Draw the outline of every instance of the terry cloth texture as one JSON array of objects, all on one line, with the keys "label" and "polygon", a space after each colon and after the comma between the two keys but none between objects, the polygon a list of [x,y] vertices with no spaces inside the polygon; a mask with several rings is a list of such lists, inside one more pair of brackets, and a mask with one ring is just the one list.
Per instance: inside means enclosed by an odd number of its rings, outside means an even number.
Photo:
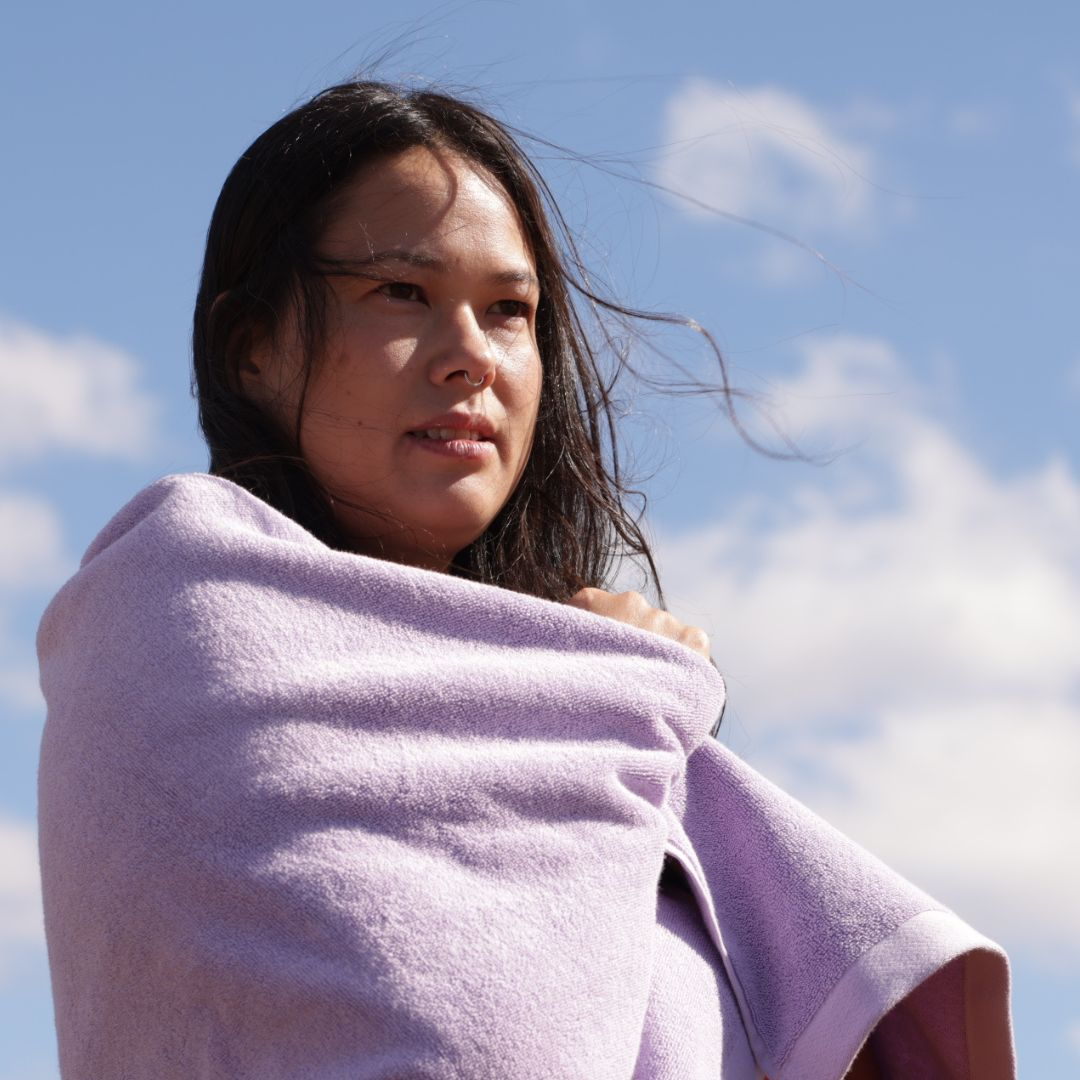
[{"label": "terry cloth texture", "polygon": [[[226,480],[200,475],[166,478],[142,492],[103,530],[44,616],[38,640],[47,711],[39,785],[43,891],[62,1074],[66,1080],[450,1080],[670,1080],[701,1077],[839,1080],[868,1036],[884,1076],[997,1080],[1013,1078],[1006,960],[999,948],[779,791],[707,735],[723,701],[723,683],[709,662],[677,643],[586,611],[441,574],[331,550],[289,520]],[[677,864],[686,888],[657,890],[665,858]]]}]

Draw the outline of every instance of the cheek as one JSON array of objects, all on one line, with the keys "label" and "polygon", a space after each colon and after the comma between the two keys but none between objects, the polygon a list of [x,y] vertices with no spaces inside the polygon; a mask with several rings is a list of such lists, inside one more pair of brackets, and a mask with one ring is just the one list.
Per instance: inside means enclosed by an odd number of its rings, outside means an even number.
[{"label": "cheek", "polygon": [[360,406],[361,398],[358,387],[344,375],[344,369],[337,357],[331,354],[321,359],[314,367],[303,398],[301,428],[301,449],[309,464],[315,466],[328,461],[337,461],[345,452],[342,444],[351,442],[354,433],[363,429]]},{"label": "cheek", "polygon": [[379,355],[369,350],[362,350],[334,341],[313,370],[305,398],[305,421],[317,424],[321,422],[331,423],[336,418],[364,419],[367,413],[378,412],[387,402],[392,375],[380,361]]},{"label": "cheek", "polygon": [[521,439],[522,465],[528,458],[534,441],[543,383],[542,363],[537,355],[523,373],[519,390],[517,416]]},{"label": "cheek", "polygon": [[543,390],[544,374],[542,358],[536,351],[530,371],[530,378],[529,383],[530,391],[529,395],[531,406],[531,416],[534,424],[539,410],[541,397]]}]

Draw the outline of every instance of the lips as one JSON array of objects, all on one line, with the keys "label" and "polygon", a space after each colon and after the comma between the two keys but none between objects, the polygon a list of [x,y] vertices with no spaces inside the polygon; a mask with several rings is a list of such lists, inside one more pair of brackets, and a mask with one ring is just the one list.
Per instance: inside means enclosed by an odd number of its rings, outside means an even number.
[{"label": "lips", "polygon": [[429,418],[409,430],[408,434],[417,438],[444,441],[466,440],[471,441],[492,441],[496,434],[495,425],[484,415],[452,412]]},{"label": "lips", "polygon": [[[408,434],[409,441],[414,449],[423,455],[433,455],[448,461],[455,461],[461,463],[483,464],[497,459],[498,451],[495,443],[492,439],[475,438],[475,432],[465,430],[464,434],[469,437],[454,437],[450,438],[432,437],[425,432]],[[459,435],[462,433],[449,429],[441,429],[450,431],[451,435]]]}]

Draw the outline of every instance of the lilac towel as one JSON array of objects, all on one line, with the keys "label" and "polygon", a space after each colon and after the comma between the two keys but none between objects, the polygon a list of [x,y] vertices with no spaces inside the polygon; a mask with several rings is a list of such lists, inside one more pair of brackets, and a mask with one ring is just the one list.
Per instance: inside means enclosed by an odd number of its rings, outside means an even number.
[{"label": "lilac towel", "polygon": [[[884,1076],[1009,1080],[1013,1071],[1005,955],[987,940],[776,789],[708,737],[724,688],[710,664],[679,644],[578,609],[418,569],[333,551],[241,489],[206,475],[167,478],[144,491],[105,528],[43,618],[38,645],[48,711],[40,774],[40,838],[46,921],[62,1070],[65,1080],[508,1078],[515,1080],[661,1080],[697,1077],[839,1080],[868,1036]],[[680,863],[690,889],[680,909],[656,896],[665,856]],[[673,966],[677,955],[700,961],[692,974]]]}]

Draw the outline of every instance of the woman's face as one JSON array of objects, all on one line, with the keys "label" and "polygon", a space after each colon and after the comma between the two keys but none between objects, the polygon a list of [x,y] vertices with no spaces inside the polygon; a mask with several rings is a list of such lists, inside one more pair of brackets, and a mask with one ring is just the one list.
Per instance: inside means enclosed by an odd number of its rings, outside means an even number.
[{"label": "woman's face", "polygon": [[[301,451],[313,474],[334,499],[334,512],[356,551],[444,572],[458,552],[482,535],[516,487],[530,454],[543,377],[534,329],[539,293],[533,257],[507,195],[493,179],[453,153],[414,148],[371,166],[346,188],[317,247],[319,256],[346,264],[350,273],[329,277],[325,349],[312,373],[301,420]],[[302,352],[294,334],[285,333],[272,353],[256,349],[245,381],[251,393],[287,424],[295,423]]]}]

